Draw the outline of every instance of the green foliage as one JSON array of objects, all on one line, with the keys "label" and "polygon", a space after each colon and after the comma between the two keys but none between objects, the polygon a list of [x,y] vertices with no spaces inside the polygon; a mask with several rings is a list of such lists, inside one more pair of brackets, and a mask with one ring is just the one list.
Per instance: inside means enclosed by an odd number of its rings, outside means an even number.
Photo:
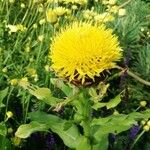
[{"label": "green foliage", "polygon": [[[95,1],[89,0],[88,4],[80,2],[71,3],[67,3],[60,2],[56,3],[44,0],[39,1],[35,0],[20,1],[1,0],[0,3],[0,150],[27,149],[34,149],[33,140],[38,147],[41,143],[34,139],[33,133],[40,131],[40,135],[43,143],[46,147],[47,133],[51,132],[56,138],[60,137],[63,141],[57,140],[58,141],[52,149],[65,149],[63,143],[69,148],[73,148],[79,150],[106,150],[112,144],[112,149],[125,149],[123,144],[124,138],[128,143],[132,144],[133,142],[128,135],[128,131],[134,123],[140,125],[140,133],[143,129],[143,125],[138,124],[141,120],[150,118],[149,103],[149,99],[150,95],[149,88],[128,76],[123,79],[123,86],[120,90],[119,83],[123,72],[118,72],[117,69],[113,69],[107,74],[101,74],[102,79],[96,80],[95,84],[88,86],[74,85],[66,79],[58,79],[51,69],[51,60],[49,60],[49,54],[51,41],[54,35],[66,25],[74,21],[92,21],[93,24],[100,24],[103,22],[108,27],[112,28],[113,33],[117,35],[124,53],[122,60],[118,65],[129,68],[142,78],[150,81],[150,39],[149,29],[150,3],[146,0],[130,0],[132,1],[117,0],[115,5],[105,5],[102,0]],[[49,8],[53,10],[59,6],[64,7],[68,11],[61,16],[57,16],[57,22],[53,23],[47,21],[46,12]],[[119,16],[117,12],[110,13],[114,19],[105,22],[106,16],[104,17],[102,22],[96,22],[95,18],[102,14],[108,13],[113,6],[117,6],[126,10],[125,16]],[[144,145],[144,149],[148,150],[150,137],[148,132],[136,144],[135,149],[140,149],[140,145]],[[110,133],[117,134],[118,137],[115,142],[114,145],[108,139]],[[148,104],[144,107],[139,107],[139,101],[146,100]],[[13,118],[7,118],[6,111],[13,111]],[[116,109],[121,113],[117,115],[112,115]],[[50,149],[48,148],[42,147],[41,149]]]},{"label": "green foliage", "polygon": [[[21,125],[18,129],[16,133],[16,137],[17,136],[21,138],[25,138],[29,136],[32,133],[36,131],[44,131],[46,129],[51,129],[53,132],[58,134],[62,139],[67,146],[71,148],[76,148],[77,144],[78,145],[79,140],[81,136],[76,126],[72,123],[62,119],[54,115],[43,113],[45,112],[34,112],[29,114],[30,118],[34,121],[29,124],[25,125]],[[66,130],[66,123],[69,123],[70,125]]]},{"label": "green foliage", "polygon": [[0,135],[2,136],[6,136],[7,130],[7,128],[4,122],[1,122],[0,125]]},{"label": "green foliage", "polygon": [[21,138],[25,138],[29,137],[32,133],[39,131],[46,131],[47,129],[46,125],[44,124],[39,123],[35,121],[30,122],[32,123],[26,125],[22,125],[20,126],[15,134],[17,137]]},{"label": "green foliage", "polygon": [[3,103],[4,98],[7,96],[8,92],[8,89],[10,88],[7,88],[1,91],[0,92],[0,108],[2,107],[6,107],[5,106]]}]

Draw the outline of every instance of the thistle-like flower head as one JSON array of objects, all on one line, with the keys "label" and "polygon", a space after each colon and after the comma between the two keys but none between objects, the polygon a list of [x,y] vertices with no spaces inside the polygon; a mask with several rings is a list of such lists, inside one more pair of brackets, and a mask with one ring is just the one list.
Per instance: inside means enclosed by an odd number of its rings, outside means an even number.
[{"label": "thistle-like flower head", "polygon": [[96,76],[100,76],[100,75],[104,70],[108,70],[116,67],[116,62],[120,60],[122,56],[122,51],[119,45],[119,44],[118,40],[116,36],[112,34],[112,30],[107,28],[103,25],[98,26],[91,23],[85,22],[74,22],[74,23],[66,27],[56,34],[52,41],[50,54],[50,58],[52,62],[52,67],[57,74],[61,77],[65,78],[69,78],[69,81],[72,81],[76,79],[81,81],[83,85],[85,81],[85,79],[90,79],[94,80],[95,75]]}]

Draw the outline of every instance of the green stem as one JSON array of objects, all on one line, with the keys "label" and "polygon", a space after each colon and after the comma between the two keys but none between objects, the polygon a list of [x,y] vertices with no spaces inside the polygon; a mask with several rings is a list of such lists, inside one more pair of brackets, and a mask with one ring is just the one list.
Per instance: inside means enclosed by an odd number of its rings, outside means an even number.
[{"label": "green stem", "polygon": [[26,123],[28,112],[30,101],[30,94],[27,98],[27,103],[25,111],[24,119],[24,123]]},{"label": "green stem", "polygon": [[127,73],[127,74],[135,79],[141,83],[145,85],[150,86],[150,82],[143,79],[138,76],[132,72],[128,69],[125,69],[121,67],[117,66],[116,68],[123,71],[123,70],[128,72]]},{"label": "green stem", "polygon": [[142,136],[145,132],[144,129],[137,137],[134,141],[130,148],[130,150],[132,150],[134,146],[137,142]]},{"label": "green stem", "polygon": [[83,101],[84,105],[82,105],[83,107],[83,113],[82,111],[83,115],[84,117],[85,115],[85,117],[82,123],[84,131],[84,135],[87,137],[90,137],[91,136],[90,131],[90,126],[91,116],[91,112],[90,101],[88,100],[89,98],[88,97],[86,98],[85,94],[83,99],[84,103]]},{"label": "green stem", "polygon": [[10,91],[7,97],[6,103],[5,116],[4,120],[6,120],[7,116],[6,117],[6,113],[8,110],[8,106],[11,94],[14,89],[14,87],[11,87]]}]

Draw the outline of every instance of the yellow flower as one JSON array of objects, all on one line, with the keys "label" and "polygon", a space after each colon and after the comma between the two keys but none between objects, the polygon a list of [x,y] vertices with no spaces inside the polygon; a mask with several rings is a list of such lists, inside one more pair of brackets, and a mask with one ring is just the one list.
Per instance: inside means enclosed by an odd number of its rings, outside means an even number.
[{"label": "yellow flower", "polygon": [[41,25],[45,23],[45,19],[41,19],[39,22],[40,26]]},{"label": "yellow flower", "polygon": [[73,81],[75,79],[82,81],[82,85],[85,81],[85,79],[94,79],[95,76],[100,76],[100,73],[106,70],[117,67],[116,66],[116,61],[119,61],[122,56],[122,51],[120,47],[119,48],[119,43],[117,38],[116,36],[112,34],[112,30],[110,29],[106,29],[104,25],[99,26],[84,22],[74,22],[73,24],[68,26],[55,36],[52,42],[51,47],[50,58],[52,61],[52,67],[54,70],[60,77],[69,78],[69,81]]},{"label": "yellow flower", "polygon": [[29,76],[35,77],[37,74],[36,70],[33,68],[28,68],[26,69]]},{"label": "yellow flower", "polygon": [[145,101],[141,101],[140,104],[141,107],[145,107],[147,104],[147,102]]},{"label": "yellow flower", "polygon": [[44,35],[39,35],[38,37],[38,41],[42,42],[44,38]]},{"label": "yellow flower", "polygon": [[10,33],[14,33],[18,31],[25,31],[26,30],[26,26],[25,28],[22,24],[12,25],[8,24],[7,26],[6,24],[6,28],[9,28],[10,32],[9,30]]},{"label": "yellow flower", "polygon": [[20,138],[16,136],[12,138],[12,141],[15,146],[19,146],[21,143],[21,138]]},{"label": "yellow flower", "polygon": [[2,71],[3,73],[7,73],[8,71],[7,67],[3,68]]},{"label": "yellow flower", "polygon": [[18,30],[17,26],[16,25],[12,25],[8,24],[9,25],[5,25],[7,26],[5,27],[10,29],[10,32],[17,32]]},{"label": "yellow flower", "polygon": [[20,6],[22,7],[20,8],[25,8],[25,4],[23,3],[22,2]]},{"label": "yellow flower", "polygon": [[17,79],[14,79],[10,80],[10,83],[12,86],[16,86],[18,84],[18,80]]},{"label": "yellow flower", "polygon": [[53,11],[59,16],[61,16],[65,14],[66,13],[66,9],[63,7],[56,7]]},{"label": "yellow flower", "polygon": [[48,22],[53,23],[57,22],[57,14],[51,9],[49,9],[46,13],[46,18]]},{"label": "yellow flower", "polygon": [[117,12],[118,14],[119,7],[117,5],[113,5],[115,6],[108,7],[108,12],[116,14]]},{"label": "yellow flower", "polygon": [[120,8],[118,14],[120,16],[125,16],[126,14],[126,9]]},{"label": "yellow flower", "polygon": [[105,22],[109,22],[114,20],[114,18],[110,13],[106,12],[104,12],[104,13],[96,15],[94,18],[97,23]]},{"label": "yellow flower", "polygon": [[116,4],[116,0],[109,0],[109,2],[107,2],[111,5],[112,5]]},{"label": "yellow flower", "polygon": [[17,26],[16,24],[17,30],[21,31],[25,31],[26,29],[26,27],[21,24],[17,24]]},{"label": "yellow flower", "polygon": [[146,124],[143,128],[143,130],[147,132],[148,130],[149,132],[150,127],[147,125]]},{"label": "yellow flower", "polygon": [[8,119],[13,117],[13,113],[11,111],[7,111],[6,114],[6,115]]}]

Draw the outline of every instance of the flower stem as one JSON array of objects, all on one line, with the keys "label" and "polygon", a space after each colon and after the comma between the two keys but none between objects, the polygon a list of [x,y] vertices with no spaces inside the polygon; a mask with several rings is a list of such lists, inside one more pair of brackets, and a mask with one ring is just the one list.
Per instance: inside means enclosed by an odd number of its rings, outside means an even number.
[{"label": "flower stem", "polygon": [[[145,85],[150,86],[150,82],[143,79],[138,76],[132,72],[128,69],[126,69],[128,75],[132,77],[141,83]],[[124,70],[126,70],[124,68],[117,66],[117,69]]]},{"label": "flower stem", "polygon": [[134,146],[141,137],[145,132],[144,129],[137,137],[134,141],[130,148],[130,150],[132,150]]}]

